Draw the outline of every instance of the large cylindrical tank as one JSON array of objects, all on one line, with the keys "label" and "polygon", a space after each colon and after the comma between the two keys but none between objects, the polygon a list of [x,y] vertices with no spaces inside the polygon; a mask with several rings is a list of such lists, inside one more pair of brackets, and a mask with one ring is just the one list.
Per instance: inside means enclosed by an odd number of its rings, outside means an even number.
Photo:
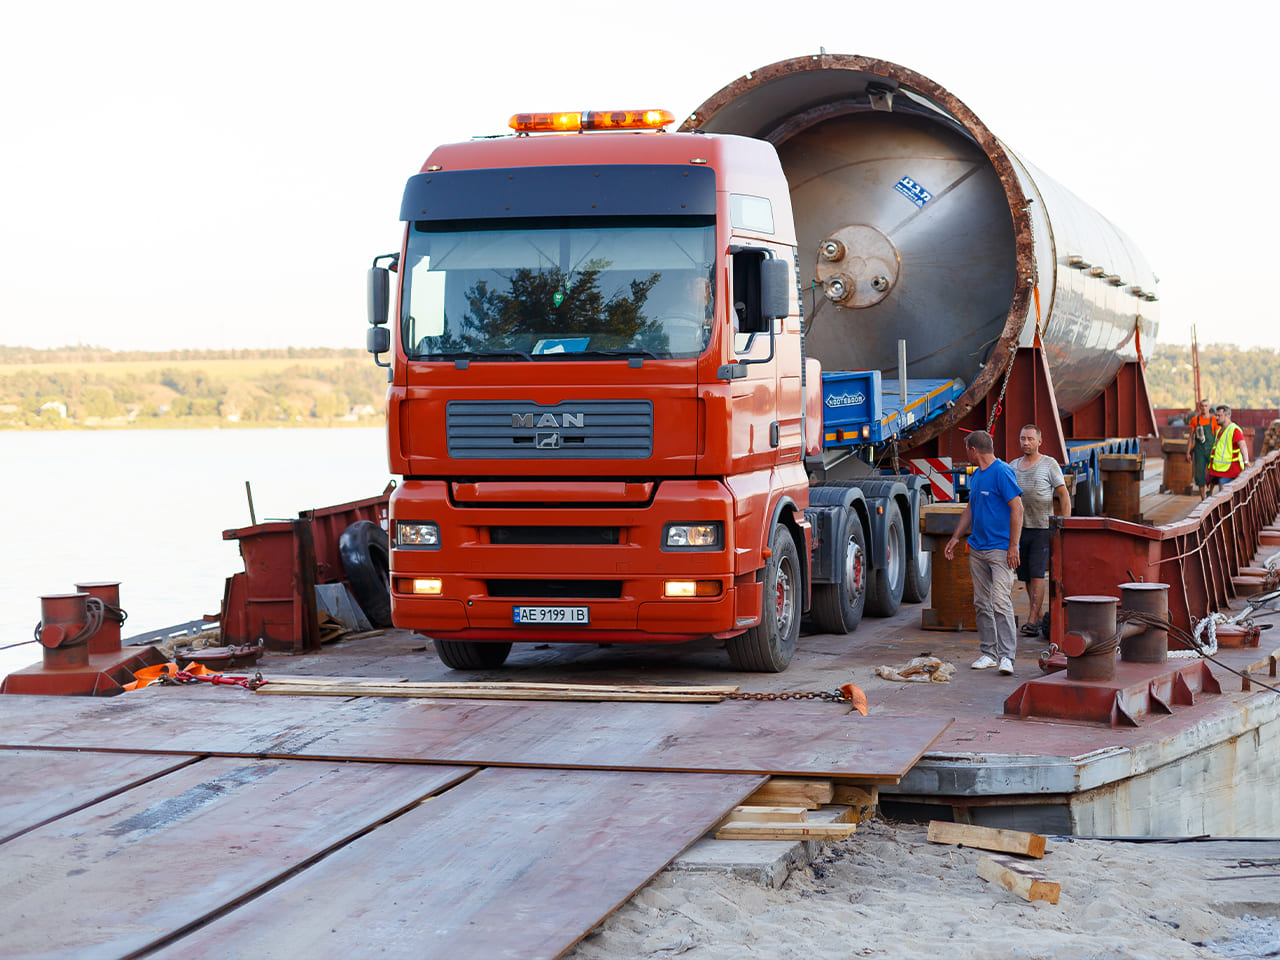
[{"label": "large cylindrical tank", "polygon": [[[1157,327],[1156,279],[1133,243],[1108,220],[1007,148],[954,94],[904,66],[858,56],[824,54],[773,63],[728,85],[697,108],[681,128],[758,137],[775,144],[790,185],[803,278],[812,278],[812,296],[805,296],[807,348],[828,370],[877,369],[894,376],[898,363],[897,340],[907,340],[908,374],[914,378],[960,378],[967,386],[955,413],[961,417],[1001,385],[1017,346],[1031,346],[1038,330],[1061,414],[1071,414],[1103,391],[1124,363],[1152,345]],[[945,429],[940,422],[923,427],[911,440],[921,443]]]}]

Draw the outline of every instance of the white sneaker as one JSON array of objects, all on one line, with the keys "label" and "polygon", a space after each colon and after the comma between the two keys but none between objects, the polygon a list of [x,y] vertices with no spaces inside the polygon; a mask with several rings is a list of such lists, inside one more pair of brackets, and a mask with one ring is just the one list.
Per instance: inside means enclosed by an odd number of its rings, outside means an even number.
[{"label": "white sneaker", "polygon": [[989,655],[984,654],[971,664],[971,668],[979,670],[988,669],[997,665],[997,660]]},{"label": "white sneaker", "polygon": [[1014,671],[1013,662],[1010,658],[1001,658],[999,662],[999,673],[1003,675],[1013,675]]}]

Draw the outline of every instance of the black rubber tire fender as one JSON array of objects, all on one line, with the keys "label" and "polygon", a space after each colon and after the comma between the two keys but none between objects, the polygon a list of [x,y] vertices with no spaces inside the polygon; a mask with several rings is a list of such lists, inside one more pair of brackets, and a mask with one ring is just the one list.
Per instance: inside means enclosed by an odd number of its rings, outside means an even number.
[{"label": "black rubber tire fender", "polygon": [[389,565],[390,555],[388,534],[376,523],[369,521],[358,521],[348,526],[340,536],[338,546],[341,563],[353,596],[368,620],[376,628],[388,628],[392,626]]}]

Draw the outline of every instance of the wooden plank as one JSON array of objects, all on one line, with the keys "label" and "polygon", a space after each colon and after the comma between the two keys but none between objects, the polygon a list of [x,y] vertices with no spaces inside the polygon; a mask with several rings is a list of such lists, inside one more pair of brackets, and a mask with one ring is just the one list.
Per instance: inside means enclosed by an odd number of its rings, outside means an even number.
[{"label": "wooden plank", "polygon": [[430,801],[383,825],[197,931],[170,944],[155,956],[168,958],[285,957],[363,957],[375,952],[379,958],[463,957],[536,959],[557,957],[621,904],[761,782],[758,777],[582,771],[488,769]]},{"label": "wooden plank", "polygon": [[[394,815],[472,772],[465,768],[207,758],[31,831],[3,845],[5,868],[0,874],[0,929],[5,930],[4,951],[7,956],[119,957],[143,950],[211,916]],[[56,921],[34,923],[31,918],[46,916],[51,902],[58,902]]]},{"label": "wooden plank", "polygon": [[412,681],[380,678],[280,676],[271,676],[259,691],[265,690],[272,686],[283,687],[315,686],[396,687],[424,690],[457,691],[461,692],[476,691],[585,692],[589,693],[716,694],[722,696],[739,691],[736,685],[653,685],[631,684],[578,684],[539,682],[473,682],[451,681]]},{"label": "wooden plank", "polygon": [[834,789],[830,780],[807,780],[775,776],[745,800],[746,804],[773,805],[796,805],[811,809],[816,809],[833,801]]},{"label": "wooden plank", "polygon": [[0,697],[0,746],[259,756],[282,756],[495,766],[660,770],[781,775],[808,778],[837,778],[872,783],[897,783],[950,723],[950,719],[851,715],[837,705],[806,701],[727,701],[716,704],[662,703],[613,703],[606,710],[593,703],[306,697],[254,697],[235,687],[161,687],[113,698]]},{"label": "wooden plank", "polygon": [[0,755],[0,844],[24,832],[195,761],[196,757],[173,755],[133,755],[116,753],[4,750]]},{"label": "wooden plank", "polygon": [[722,824],[733,822],[803,822],[807,820],[808,809],[803,806],[775,806],[753,805],[738,805],[723,819]]},{"label": "wooden plank", "polygon": [[1044,857],[1046,840],[1041,835],[1019,831],[940,821],[935,820],[929,823],[927,838],[930,842],[941,844],[955,844],[975,848],[1040,858]]},{"label": "wooden plank", "polygon": [[995,854],[981,856],[978,865],[978,875],[985,880],[996,884],[1028,901],[1044,901],[1054,905],[1058,903],[1061,886],[1059,882],[1049,880],[1045,875],[1030,868],[1026,863],[1007,856]]},{"label": "wooden plank", "polygon": [[263,695],[289,695],[427,697],[462,699],[493,699],[565,701],[718,702],[738,689],[732,686],[701,687],[588,685],[582,684],[393,682],[371,680],[317,681],[310,678],[272,678],[254,692]]},{"label": "wooden plank", "polygon": [[751,822],[731,822],[720,827],[715,834],[716,839],[737,840],[831,840],[844,839],[855,832],[858,824],[845,822],[831,823]]}]

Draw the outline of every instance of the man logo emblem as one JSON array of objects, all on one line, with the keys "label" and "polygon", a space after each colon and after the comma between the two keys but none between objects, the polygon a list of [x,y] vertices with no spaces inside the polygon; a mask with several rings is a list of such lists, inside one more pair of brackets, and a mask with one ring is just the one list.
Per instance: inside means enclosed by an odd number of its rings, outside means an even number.
[{"label": "man logo emblem", "polygon": [[561,448],[561,434],[558,432],[537,432],[535,442],[537,449],[557,449]]}]

